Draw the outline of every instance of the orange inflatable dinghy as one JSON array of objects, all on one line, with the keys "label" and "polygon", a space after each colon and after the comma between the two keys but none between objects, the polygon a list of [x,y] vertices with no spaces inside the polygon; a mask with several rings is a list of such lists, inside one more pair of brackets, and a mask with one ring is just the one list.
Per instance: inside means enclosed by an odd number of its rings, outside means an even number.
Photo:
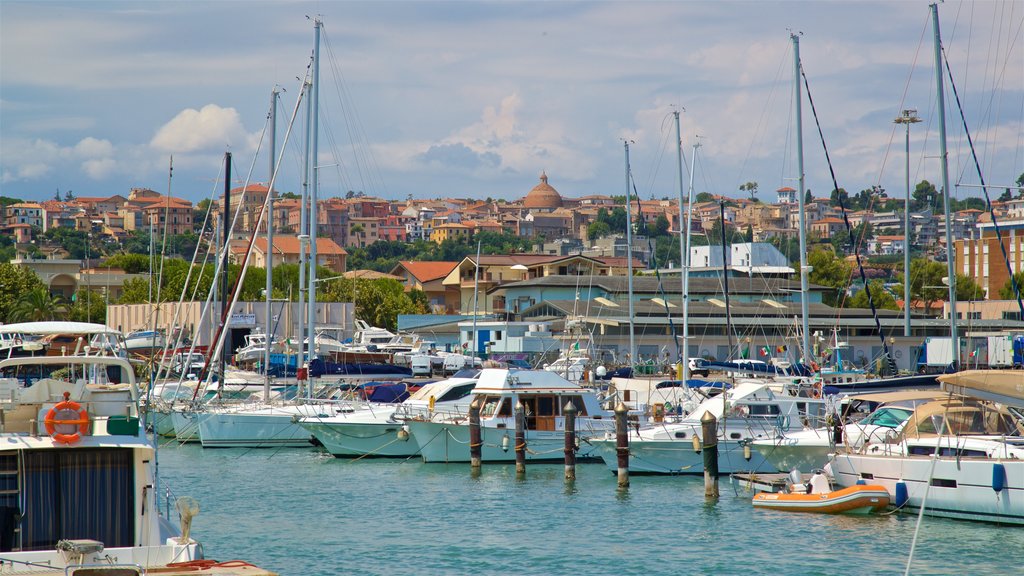
[{"label": "orange inflatable dinghy", "polygon": [[885,487],[878,485],[857,485],[825,493],[775,493],[761,492],[755,496],[752,503],[755,507],[797,512],[836,514],[840,513],[863,514],[883,510],[890,504],[890,496]]}]

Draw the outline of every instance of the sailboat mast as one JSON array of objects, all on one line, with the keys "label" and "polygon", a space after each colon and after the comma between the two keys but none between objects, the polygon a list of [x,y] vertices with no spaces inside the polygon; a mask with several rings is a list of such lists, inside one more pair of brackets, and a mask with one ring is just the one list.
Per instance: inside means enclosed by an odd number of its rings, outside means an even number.
[{"label": "sailboat mast", "polygon": [[[310,161],[310,132],[312,113],[312,103],[306,99],[306,126],[303,159],[303,176],[300,209],[299,237],[299,293],[297,323],[298,356],[296,362],[297,371],[305,365],[305,350],[304,341],[305,337],[304,324],[305,316],[306,276],[305,272],[307,261],[308,228],[307,223],[308,184]],[[308,79],[303,86],[303,94],[307,94],[311,85]],[[307,396],[309,392],[307,387]]]},{"label": "sailboat mast", "polygon": [[941,38],[937,5],[933,3],[930,7],[932,13],[934,36],[934,48],[939,136],[941,170],[943,190],[948,283],[948,288],[950,307],[950,333],[955,367],[960,368],[960,351],[957,322],[956,299],[956,284],[955,265],[953,255],[953,243],[951,230],[952,226],[950,208],[951,193],[949,180],[947,138],[945,116],[944,91],[941,50]]},{"label": "sailboat mast", "polygon": [[264,374],[264,401],[270,401],[270,379],[271,347],[273,330],[272,313],[272,294],[273,280],[272,276],[273,242],[273,190],[269,187],[274,180],[276,148],[276,104],[278,92],[276,85],[272,90],[269,117],[270,121],[268,133],[269,141],[269,159],[267,211],[267,249],[265,253],[265,270],[266,274],[265,297],[265,346],[263,366]]},{"label": "sailboat mast", "polygon": [[317,166],[318,138],[319,71],[320,65],[320,37],[322,22],[318,17],[315,21],[315,38],[313,62],[313,73],[311,103],[313,119],[310,132],[310,201],[309,224],[310,248],[310,269],[308,283],[308,333],[309,357],[311,361],[316,355],[315,334],[316,312],[316,295],[318,216],[317,198],[318,192],[318,170]]},{"label": "sailboat mast", "polygon": [[[473,337],[472,346],[473,357],[475,360],[479,345],[477,342],[478,293],[479,289],[479,277],[480,267],[481,247],[482,243],[478,239],[478,247],[476,256],[474,277],[473,318]],[[475,363],[471,361],[470,368],[474,367]]]},{"label": "sailboat mast", "polygon": [[[231,226],[231,208],[230,199],[231,177],[231,152],[225,152],[225,187],[223,237],[222,271],[221,286],[221,332],[230,322],[230,318],[226,315],[228,310],[230,297],[228,283],[228,267]],[[231,353],[229,347],[224,346],[218,359],[221,386],[217,389],[222,391],[225,375],[226,356]]]},{"label": "sailboat mast", "polygon": [[811,355],[809,324],[809,302],[808,298],[809,288],[809,269],[807,261],[805,187],[805,179],[802,132],[802,95],[800,79],[801,67],[799,49],[799,35],[791,34],[794,50],[795,115],[796,131],[796,142],[798,181],[798,227],[800,262],[801,307],[802,331],[802,358],[805,364],[810,365]]},{"label": "sailboat mast", "polygon": [[[685,218],[683,206],[684,200],[683,177],[683,155],[679,111],[673,111],[676,131],[677,155],[677,166],[679,193],[679,231],[682,315],[682,334],[678,360],[680,364],[681,376],[684,383],[688,378],[688,318],[687,295],[688,273],[688,235],[690,221]],[[692,188],[692,167],[691,163],[691,190]]]},{"label": "sailboat mast", "polygon": [[634,323],[633,282],[632,249],[632,220],[631,216],[630,183],[629,141],[624,141],[625,158],[626,202],[625,201],[627,230],[626,231],[627,247],[626,253],[627,261],[628,283],[628,308],[630,320],[629,325],[629,346],[630,368],[637,364]]}]

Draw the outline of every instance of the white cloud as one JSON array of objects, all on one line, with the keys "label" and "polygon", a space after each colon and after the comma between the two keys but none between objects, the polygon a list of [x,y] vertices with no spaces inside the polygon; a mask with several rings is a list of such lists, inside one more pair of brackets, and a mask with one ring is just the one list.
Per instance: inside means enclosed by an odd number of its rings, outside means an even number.
[{"label": "white cloud", "polygon": [[111,158],[102,158],[100,159],[93,159],[87,160],[81,164],[82,170],[91,178],[95,180],[101,180],[107,177],[114,172],[117,167],[116,161]]},{"label": "white cloud", "polygon": [[113,144],[108,140],[102,140],[91,137],[88,137],[81,140],[74,148],[74,153],[78,156],[84,158],[106,158],[113,155],[114,149]]},{"label": "white cloud", "polygon": [[180,112],[171,120],[158,129],[150,144],[153,148],[164,152],[177,153],[186,153],[207,150],[222,149],[226,146],[244,149],[250,146],[253,137],[246,133],[238,112],[233,108],[223,108],[214,104],[208,104],[199,110],[187,109]]}]

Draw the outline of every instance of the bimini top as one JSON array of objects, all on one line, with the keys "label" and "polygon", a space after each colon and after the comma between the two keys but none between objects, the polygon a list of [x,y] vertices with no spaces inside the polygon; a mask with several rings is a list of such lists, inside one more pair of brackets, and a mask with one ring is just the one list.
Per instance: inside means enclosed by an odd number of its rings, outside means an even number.
[{"label": "bimini top", "polygon": [[65,321],[40,321],[38,322],[28,322],[0,325],[0,333],[13,333],[39,335],[68,334],[120,334],[120,332],[103,324]]},{"label": "bimini top", "polygon": [[956,373],[939,376],[938,379],[943,390],[961,395],[988,400],[1014,406],[1024,406],[1024,375],[1020,371],[1006,370],[967,370]]}]

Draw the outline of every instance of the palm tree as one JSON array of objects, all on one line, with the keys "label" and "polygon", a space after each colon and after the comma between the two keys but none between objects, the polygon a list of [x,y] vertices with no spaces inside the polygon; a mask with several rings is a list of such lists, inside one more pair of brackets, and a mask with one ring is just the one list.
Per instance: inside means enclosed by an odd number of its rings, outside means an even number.
[{"label": "palm tree", "polygon": [[67,315],[68,310],[61,297],[54,297],[50,295],[46,288],[40,287],[24,294],[15,304],[11,311],[11,321],[43,321],[61,319]]}]

